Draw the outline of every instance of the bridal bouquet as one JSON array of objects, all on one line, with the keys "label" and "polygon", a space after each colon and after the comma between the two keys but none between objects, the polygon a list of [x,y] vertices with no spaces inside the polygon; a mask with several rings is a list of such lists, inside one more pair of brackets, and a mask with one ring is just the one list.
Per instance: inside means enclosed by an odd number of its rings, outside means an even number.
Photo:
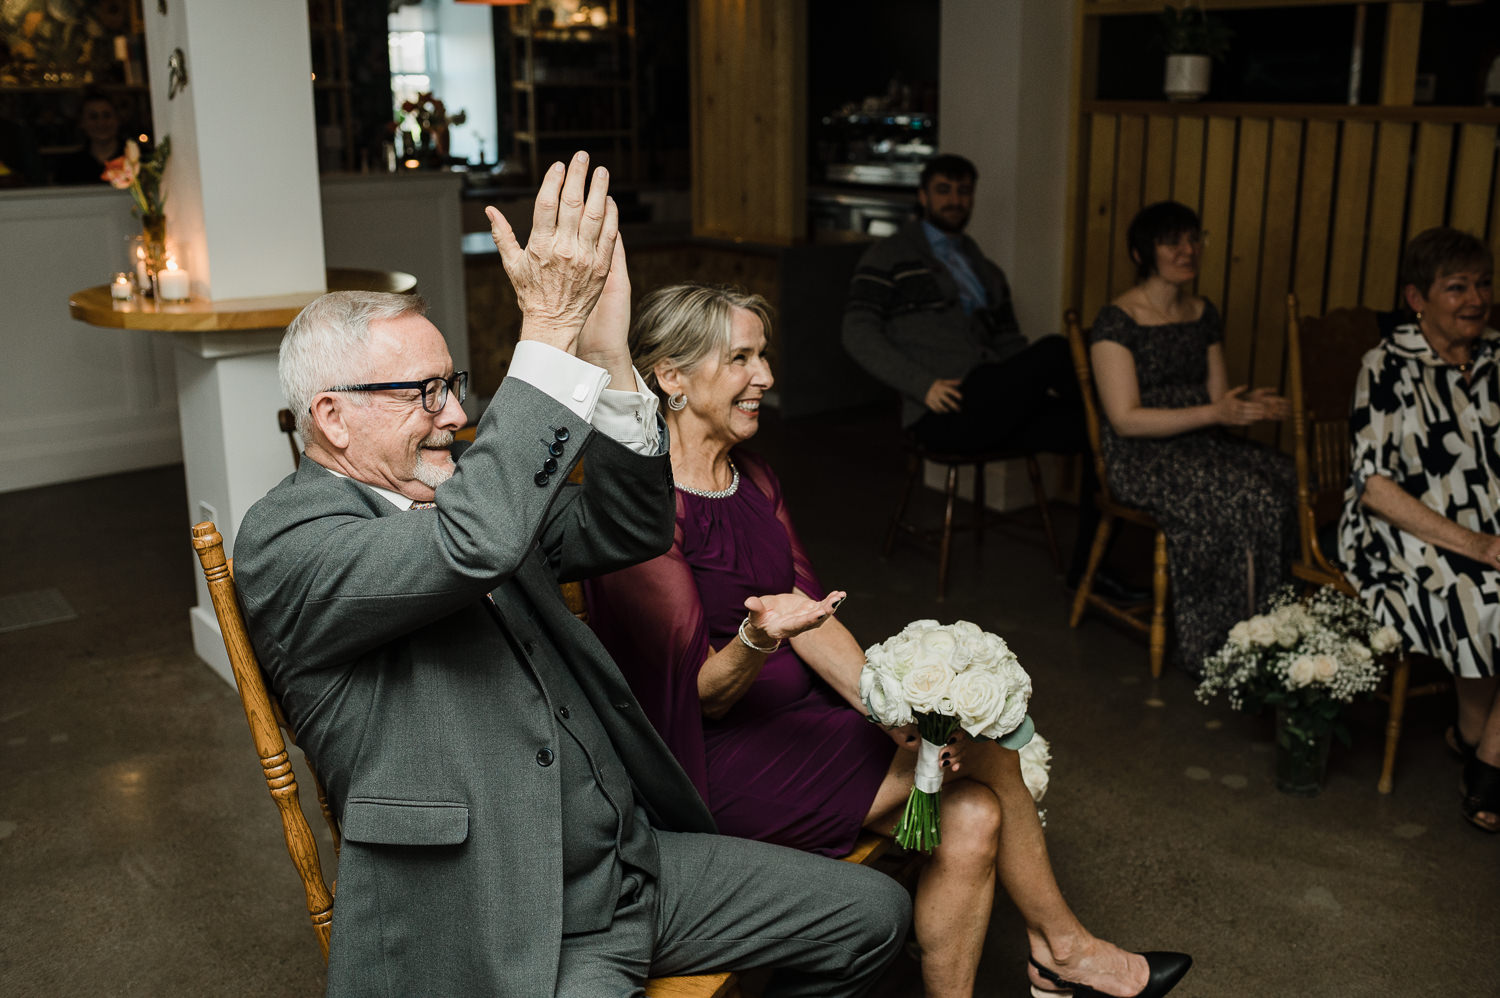
[{"label": "bridal bouquet", "polygon": [[894,833],[896,841],[905,848],[928,852],[939,843],[939,795],[942,783],[941,750],[960,726],[971,738],[996,740],[1007,748],[1018,748],[1028,743],[1034,730],[1026,711],[1032,690],[1030,678],[1002,639],[965,620],[942,626],[933,620],[918,620],[907,625],[900,633],[868,649],[860,681],[860,693],[873,721],[895,728],[915,722],[921,735],[913,789]]}]

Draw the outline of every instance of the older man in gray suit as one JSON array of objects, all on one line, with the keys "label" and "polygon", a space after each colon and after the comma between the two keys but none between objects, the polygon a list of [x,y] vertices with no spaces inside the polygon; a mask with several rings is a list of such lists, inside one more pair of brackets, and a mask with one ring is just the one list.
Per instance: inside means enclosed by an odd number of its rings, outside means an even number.
[{"label": "older man in gray suit", "polygon": [[[630,366],[625,343],[630,294],[606,175],[598,170],[585,197],[586,155],[549,171],[537,199],[533,231],[524,250],[499,212],[489,209],[493,232],[524,315],[512,367],[465,451],[453,443],[465,382],[419,302],[401,296],[330,294],[313,303],[290,325],[280,356],[283,387],[304,428],[309,461],[250,510],[238,534],[235,572],[261,662],[324,783],[344,832],[328,979],[329,995],[592,997],[640,994],[645,977],[757,966],[778,966],[769,995],[862,995],[900,946],[909,914],[905,892],[868,869],[716,834],[703,802],[638,708],[617,668],[561,601],[556,582],[612,570],[666,551],[673,533],[672,480],[654,400]],[[589,468],[582,487],[565,482],[581,457]]]}]

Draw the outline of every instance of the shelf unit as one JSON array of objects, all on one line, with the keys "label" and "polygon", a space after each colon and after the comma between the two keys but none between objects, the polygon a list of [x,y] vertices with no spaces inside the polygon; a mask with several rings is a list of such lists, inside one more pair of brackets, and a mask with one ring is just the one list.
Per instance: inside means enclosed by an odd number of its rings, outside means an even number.
[{"label": "shelf unit", "polygon": [[320,173],[338,170],[353,171],[355,139],[353,132],[349,61],[343,0],[309,0],[308,4],[315,117],[318,132],[317,143]]},{"label": "shelf unit", "polygon": [[512,76],[510,87],[514,140],[534,179],[551,159],[566,159],[580,142],[588,147],[596,162],[608,166],[616,179],[639,177],[638,98],[636,64],[636,30],[633,0],[612,0],[592,5],[609,13],[606,25],[546,23],[548,17],[560,16],[549,0],[533,0],[532,4],[511,8],[509,16]]}]

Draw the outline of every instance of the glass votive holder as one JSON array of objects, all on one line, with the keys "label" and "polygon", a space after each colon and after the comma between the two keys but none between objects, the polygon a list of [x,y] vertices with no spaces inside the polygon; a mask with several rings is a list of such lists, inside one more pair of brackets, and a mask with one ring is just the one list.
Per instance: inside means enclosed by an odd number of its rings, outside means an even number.
[{"label": "glass votive holder", "polygon": [[122,301],[128,301],[133,297],[134,287],[131,276],[125,272],[116,272],[113,277],[110,287],[111,300]]}]

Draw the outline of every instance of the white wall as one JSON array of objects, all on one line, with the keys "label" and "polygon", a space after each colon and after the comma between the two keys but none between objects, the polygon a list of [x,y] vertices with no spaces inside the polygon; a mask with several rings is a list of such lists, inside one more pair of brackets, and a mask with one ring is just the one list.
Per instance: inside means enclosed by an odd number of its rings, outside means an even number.
[{"label": "white wall", "polygon": [[1070,72],[1073,27],[1072,4],[1058,0],[942,0],[938,126],[942,151],[963,154],[975,162],[980,174],[974,215],[969,231],[984,251],[1002,267],[1010,282],[1021,329],[1030,339],[1062,331],[1064,241]]},{"label": "white wall", "polygon": [[[0,267],[10,299],[0,314],[0,353],[7,382],[0,394],[0,492],[174,463],[182,459],[172,345],[156,334],[95,327],[70,318],[66,301],[74,291],[108,282],[114,272],[126,269],[126,237],[140,232],[127,194],[101,185],[96,188],[38,188],[0,191]],[[468,345],[459,217],[460,178],[451,174],[325,176],[322,180],[323,249],[329,266],[410,271],[417,277],[435,323],[444,331],[457,364],[467,367]],[[273,419],[271,411],[246,417]]]}]

